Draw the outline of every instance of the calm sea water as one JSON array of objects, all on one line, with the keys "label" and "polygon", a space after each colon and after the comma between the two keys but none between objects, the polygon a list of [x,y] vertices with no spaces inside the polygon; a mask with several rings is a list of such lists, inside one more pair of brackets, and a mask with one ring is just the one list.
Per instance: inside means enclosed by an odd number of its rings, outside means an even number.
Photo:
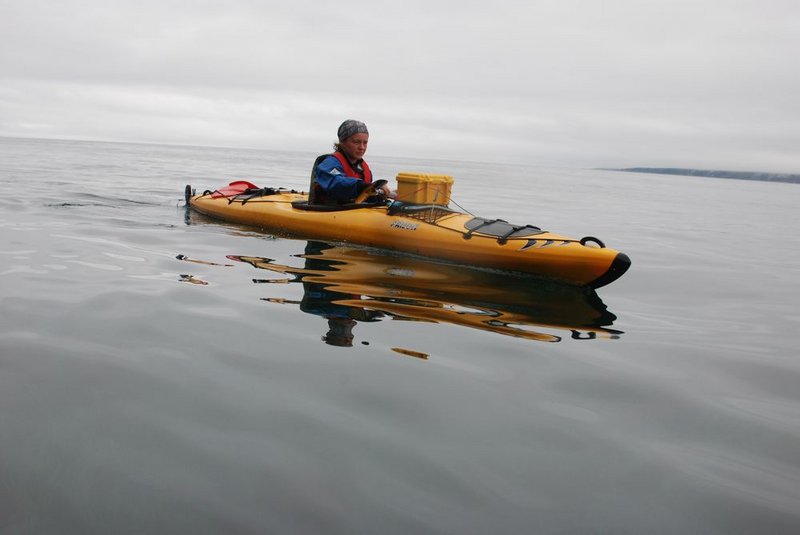
[{"label": "calm sea water", "polygon": [[623,278],[596,293],[339,245],[331,248],[201,218],[183,209],[183,187],[213,188],[235,178],[305,190],[313,154],[206,148],[0,138],[0,360],[0,533],[720,533],[800,533],[800,363],[795,335],[800,331],[799,185],[599,171],[371,157],[377,176],[391,178],[400,170],[454,174],[453,199],[472,212],[576,236],[593,235],[631,256],[633,267]]}]

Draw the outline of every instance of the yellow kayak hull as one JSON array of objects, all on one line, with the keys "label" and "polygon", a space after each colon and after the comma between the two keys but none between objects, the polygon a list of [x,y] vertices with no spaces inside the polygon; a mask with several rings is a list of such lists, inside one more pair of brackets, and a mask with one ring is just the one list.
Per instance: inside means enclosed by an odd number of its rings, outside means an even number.
[{"label": "yellow kayak hull", "polygon": [[417,207],[415,216],[392,210],[391,206],[366,204],[341,210],[304,210],[307,194],[284,191],[252,198],[241,195],[223,195],[206,192],[201,195],[190,195],[187,189],[187,201],[191,208],[210,217],[261,228],[273,233],[296,237],[355,244],[392,250],[472,266],[533,274],[582,286],[599,287],[618,279],[629,267],[630,261],[624,253],[565,236],[526,226],[506,237],[483,231],[479,224],[475,229],[475,216],[431,206],[432,217],[426,217],[425,207]]}]

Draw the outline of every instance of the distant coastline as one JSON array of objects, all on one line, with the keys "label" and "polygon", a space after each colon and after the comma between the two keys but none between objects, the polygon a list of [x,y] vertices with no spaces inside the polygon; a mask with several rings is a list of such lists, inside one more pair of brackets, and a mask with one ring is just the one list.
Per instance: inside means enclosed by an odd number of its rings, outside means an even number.
[{"label": "distant coastline", "polygon": [[664,168],[632,167],[634,168],[610,169],[618,171],[644,173],[707,177],[746,180],[751,180],[794,183],[800,183],[800,174],[773,173],[759,172],[747,172],[716,170],[708,170],[677,168]]}]

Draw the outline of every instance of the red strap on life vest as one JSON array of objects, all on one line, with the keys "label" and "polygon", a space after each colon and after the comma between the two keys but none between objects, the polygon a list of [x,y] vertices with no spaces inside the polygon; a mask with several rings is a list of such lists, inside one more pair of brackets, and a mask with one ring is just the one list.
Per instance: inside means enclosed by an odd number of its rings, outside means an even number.
[{"label": "red strap on life vest", "polygon": [[345,173],[345,176],[362,178],[366,184],[372,183],[372,173],[366,161],[362,160],[361,162],[363,170],[363,175],[355,170],[345,156],[345,155],[338,151],[333,153],[333,156],[336,157],[342,166]]}]

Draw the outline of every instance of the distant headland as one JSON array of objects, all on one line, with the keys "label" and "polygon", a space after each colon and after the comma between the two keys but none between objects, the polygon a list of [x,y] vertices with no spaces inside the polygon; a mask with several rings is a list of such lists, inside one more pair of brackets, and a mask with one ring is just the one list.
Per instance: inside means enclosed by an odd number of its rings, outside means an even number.
[{"label": "distant headland", "polygon": [[771,173],[761,172],[747,172],[716,170],[707,170],[676,168],[659,168],[635,167],[633,168],[611,169],[617,171],[675,175],[692,176],[749,180],[795,183],[800,183],[800,174]]}]

